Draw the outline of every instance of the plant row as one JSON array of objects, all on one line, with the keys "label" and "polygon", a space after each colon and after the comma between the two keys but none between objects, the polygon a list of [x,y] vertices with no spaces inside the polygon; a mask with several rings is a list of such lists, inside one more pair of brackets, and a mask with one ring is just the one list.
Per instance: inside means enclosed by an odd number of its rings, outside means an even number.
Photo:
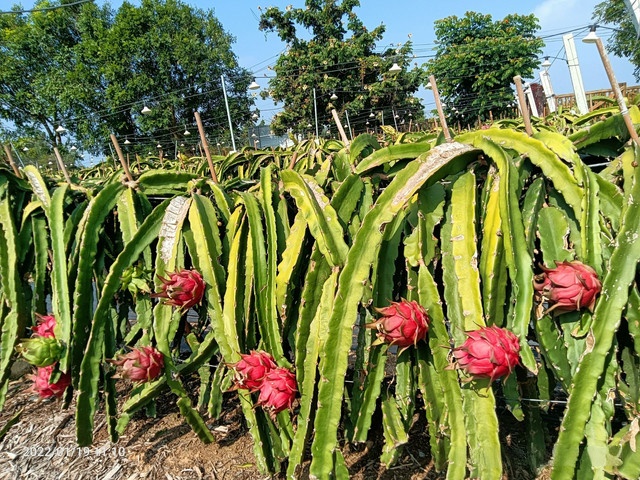
[{"label": "plant row", "polygon": [[[348,477],[342,446],[368,441],[374,416],[380,413],[384,447],[379,461],[390,467],[400,458],[417,414],[426,415],[432,459],[448,478],[502,478],[502,465],[497,406],[504,403],[527,432],[526,446],[532,472],[550,463],[554,479],[640,476],[640,458],[635,449],[639,409],[640,297],[636,283],[636,266],[640,257],[640,186],[636,151],[627,145],[620,115],[601,113],[597,122],[566,136],[541,123],[532,137],[507,124],[457,135],[451,144],[434,135],[392,135],[383,145],[367,134],[348,144],[306,141],[289,150],[247,151],[213,159],[219,183],[207,179],[206,163],[196,159],[158,169],[135,169],[135,182],[122,181],[122,172],[87,171],[78,184],[59,183],[26,166],[22,179],[3,169],[0,179],[0,262],[2,329],[0,340],[0,400],[4,403],[11,364],[19,356],[35,365],[34,388],[42,397],[60,397],[64,407],[74,404],[78,444],[92,444],[96,411],[104,407],[109,434],[115,443],[138,411],[153,416],[158,395],[171,390],[186,422],[204,442],[215,441],[206,419],[218,418],[227,392],[236,391],[253,442],[257,466],[264,472],[286,471],[289,478],[297,477],[305,460],[314,478]],[[562,391],[569,396],[558,437],[551,436],[542,414]],[[582,159],[615,148],[619,156],[597,174]],[[116,384],[124,377],[130,384],[126,400],[117,402]],[[200,381],[197,393],[187,387],[194,376]],[[554,442],[552,459],[546,455],[548,442]],[[630,113],[640,123],[637,106]]]}]

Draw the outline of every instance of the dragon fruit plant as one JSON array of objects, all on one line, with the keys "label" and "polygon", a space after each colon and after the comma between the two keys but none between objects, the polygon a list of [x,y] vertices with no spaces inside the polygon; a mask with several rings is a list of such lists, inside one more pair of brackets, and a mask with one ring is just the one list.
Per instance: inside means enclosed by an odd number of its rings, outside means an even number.
[{"label": "dragon fruit plant", "polygon": [[251,351],[250,354],[241,354],[241,360],[231,366],[236,374],[234,376],[235,384],[234,388],[246,389],[252,392],[254,392],[260,389],[267,373],[278,367],[274,359],[269,353],[262,351]]},{"label": "dragon fruit plant", "polygon": [[291,408],[297,392],[297,386],[295,374],[286,368],[278,367],[267,372],[264,377],[259,389],[259,395],[257,405],[261,406],[272,418],[280,412]]},{"label": "dragon fruit plant", "polygon": [[200,303],[204,294],[205,284],[203,278],[199,272],[195,270],[182,269],[178,272],[169,273],[167,278],[159,276],[160,281],[162,282],[161,291],[151,295],[152,298],[163,298],[165,304],[177,307],[183,311],[187,310],[195,305]]},{"label": "dragon fruit plant", "polygon": [[56,324],[56,318],[52,315],[43,315],[35,314],[38,319],[38,323],[32,328],[33,336],[46,337],[54,337],[54,331]]},{"label": "dragon fruit plant", "polygon": [[498,378],[509,375],[516,366],[520,364],[519,355],[520,346],[518,338],[511,331],[495,326],[483,327],[477,330],[466,332],[467,338],[463,344],[452,351],[456,361],[456,366],[464,371],[473,378],[488,378],[492,381]]},{"label": "dragon fruit plant", "polygon": [[54,396],[60,398],[71,382],[71,377],[69,373],[62,373],[57,381],[52,383],[50,382],[50,378],[56,365],[49,365],[47,366],[38,368],[36,374],[31,376],[33,382],[32,390],[38,394],[42,398],[49,398]]},{"label": "dragon fruit plant", "polygon": [[593,268],[575,260],[556,263],[556,268],[552,269],[542,267],[543,273],[534,277],[534,287],[540,296],[548,301],[551,305],[546,312],[554,311],[559,314],[579,310],[586,307],[589,311],[593,311],[596,301],[596,297],[600,292],[602,286],[597,274]]},{"label": "dragon fruit plant", "polygon": [[262,351],[251,351],[250,354],[241,354],[241,361],[229,366],[234,370],[234,389],[246,389],[252,392],[259,392],[258,400],[256,405],[261,407],[273,417],[283,410],[291,408],[297,392],[297,384],[295,374],[286,368],[278,367],[274,359],[269,353]]},{"label": "dragon fruit plant", "polygon": [[121,376],[134,382],[139,383],[149,382],[154,380],[160,376],[164,367],[164,355],[152,346],[135,347],[130,353],[120,355],[117,359],[110,360],[111,363],[121,368]]},{"label": "dragon fruit plant", "polygon": [[367,324],[367,328],[373,328],[377,329],[378,343],[384,342],[404,348],[415,345],[420,341],[425,339],[429,328],[429,318],[425,309],[415,301],[408,301],[403,299],[401,302],[391,302],[391,305],[377,310],[383,317],[373,323]]}]

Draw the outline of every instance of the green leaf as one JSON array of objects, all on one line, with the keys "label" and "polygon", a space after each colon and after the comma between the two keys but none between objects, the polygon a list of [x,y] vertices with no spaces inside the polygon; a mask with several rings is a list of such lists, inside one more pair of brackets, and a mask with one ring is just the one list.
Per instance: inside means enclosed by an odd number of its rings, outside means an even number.
[{"label": "green leaf", "polygon": [[393,220],[394,216],[400,211],[423,184],[441,177],[464,162],[470,161],[466,155],[474,150],[455,142],[435,148],[406,166],[381,193],[375,205],[365,217],[347,257],[344,269],[340,277],[337,295],[329,325],[329,334],[324,351],[321,356],[320,369],[321,378],[317,403],[321,406],[317,411],[315,423],[316,436],[312,445],[312,453],[311,474],[323,478],[328,477],[333,470],[333,453],[337,443],[337,432],[341,409],[344,387],[343,380],[346,373],[348,356],[352,338],[352,328],[357,316],[358,305],[363,293],[363,286],[368,279],[371,267],[377,254],[383,235],[380,229]]},{"label": "green leaf", "polygon": [[[625,193],[629,201],[617,239],[617,244],[611,256],[609,271],[604,279],[600,301],[597,302],[593,316],[593,326],[587,337],[587,346],[574,377],[566,412],[560,430],[559,437],[554,449],[554,461],[552,475],[553,480],[571,479],[574,475],[579,453],[579,445],[584,436],[585,426],[589,418],[591,402],[597,390],[598,382],[606,368],[605,361],[612,347],[614,337],[620,323],[622,312],[628,300],[630,286],[635,277],[636,265],[640,259],[640,242],[633,240],[640,232],[640,204],[633,199],[640,198],[640,175],[636,167],[632,190]],[[603,296],[608,301],[601,301]]]},{"label": "green leaf", "polygon": [[318,246],[332,266],[342,266],[349,248],[343,240],[344,234],[343,230],[338,220],[337,214],[319,186],[308,177],[304,177],[293,171],[288,170],[280,173],[285,188],[295,199],[299,208],[304,214],[311,233],[317,241]]},{"label": "green leaf", "polygon": [[266,258],[268,254],[265,245],[266,241],[264,234],[262,213],[254,196],[249,193],[241,193],[240,195],[245,205],[249,222],[249,240],[255,272],[255,290],[257,309],[258,326],[267,350],[274,356],[278,364],[282,366],[287,366],[288,362],[284,356],[282,341],[275,303],[275,259]]},{"label": "green leaf", "polygon": [[112,211],[117,201],[118,197],[125,187],[120,184],[110,184],[100,191],[98,195],[92,199],[85,211],[84,228],[79,247],[79,258],[74,293],[73,316],[72,320],[73,332],[73,347],[67,351],[65,362],[61,361],[61,368],[71,359],[71,365],[80,366],[87,342],[92,314],[94,285],[92,281],[94,272],[94,265],[98,250],[98,243],[100,239],[101,227],[106,218]]},{"label": "green leaf", "polygon": [[76,409],[76,432],[78,444],[82,446],[91,445],[93,438],[93,426],[98,397],[98,385],[102,362],[104,358],[104,340],[105,328],[112,299],[120,287],[120,278],[126,268],[135,262],[145,248],[158,237],[161,227],[165,212],[169,204],[168,199],[155,208],[138,230],[133,238],[124,248],[113,263],[105,280],[93,318],[91,326],[91,330],[80,368],[80,376],[78,384],[78,393]]},{"label": "green leaf", "polygon": [[431,144],[427,142],[415,142],[417,143],[397,144],[381,148],[375,151],[370,155],[361,161],[356,167],[355,173],[361,174],[381,165],[387,164],[396,160],[407,159],[412,159],[421,155],[430,150]]}]

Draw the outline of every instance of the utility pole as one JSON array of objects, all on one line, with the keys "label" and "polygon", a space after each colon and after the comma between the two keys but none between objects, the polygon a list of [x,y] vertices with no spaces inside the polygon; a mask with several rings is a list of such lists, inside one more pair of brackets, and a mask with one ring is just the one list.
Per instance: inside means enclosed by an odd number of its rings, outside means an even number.
[{"label": "utility pole", "polygon": [[224,75],[221,75],[221,81],[226,110],[229,125],[232,144],[233,154],[236,150],[235,138],[234,137],[232,120],[229,107],[227,95],[226,91]]},{"label": "utility pole", "polygon": [[563,41],[567,58],[567,62],[575,95],[576,104],[579,114],[583,115],[589,112],[589,109],[583,84],[576,51],[575,45],[572,34],[565,34],[563,37]]},{"label": "utility pole", "polygon": [[554,92],[552,86],[548,70],[544,69],[540,71],[540,76],[541,82],[549,110],[550,113],[554,113],[557,109]]},{"label": "utility pole", "polygon": [[352,142],[353,140],[353,136],[352,129],[350,123],[348,112],[349,111],[345,110],[345,114],[346,118],[347,126],[349,130],[349,135]]},{"label": "utility pole", "polygon": [[317,142],[319,138],[319,131],[318,120],[317,107],[316,94],[316,90],[317,89],[313,88],[314,109],[315,123],[316,140]]},{"label": "utility pole", "polygon": [[529,107],[531,111],[531,115],[535,117],[540,117],[534,97],[533,90],[530,83],[525,83],[524,88],[525,93],[529,103]]}]

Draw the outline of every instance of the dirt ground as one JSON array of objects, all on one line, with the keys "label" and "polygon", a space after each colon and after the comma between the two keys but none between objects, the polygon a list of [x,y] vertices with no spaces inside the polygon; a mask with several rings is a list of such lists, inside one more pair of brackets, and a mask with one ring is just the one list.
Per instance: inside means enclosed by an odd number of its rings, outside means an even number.
[{"label": "dirt ground", "polygon": [[[169,393],[158,401],[156,418],[146,418],[141,415],[132,420],[125,433],[115,445],[109,442],[103,415],[99,413],[96,418],[94,434],[95,442],[91,448],[78,448],[75,443],[74,405],[67,410],[61,410],[61,402],[54,400],[39,400],[37,396],[29,391],[30,382],[24,377],[11,383],[4,410],[0,414],[0,430],[18,411],[23,410],[18,422],[13,425],[0,443],[0,480],[98,479],[102,480],[173,479],[269,479],[256,469],[252,453],[252,440],[242,421],[241,410],[233,395],[229,395],[220,419],[207,422],[216,439],[215,443],[207,445],[202,443],[180,417],[175,406],[175,399]],[[419,411],[410,438],[397,465],[387,470],[377,461],[382,449],[381,432],[372,432],[370,438],[377,439],[359,448],[351,448],[344,452],[351,478],[357,480],[394,480],[440,479],[445,477],[435,472],[429,455],[428,438],[424,422],[424,412]],[[525,453],[518,443],[522,440],[522,429],[516,421],[501,424],[506,479],[529,480],[533,478],[522,465],[526,465]],[[508,413],[500,417],[510,418]]]}]

